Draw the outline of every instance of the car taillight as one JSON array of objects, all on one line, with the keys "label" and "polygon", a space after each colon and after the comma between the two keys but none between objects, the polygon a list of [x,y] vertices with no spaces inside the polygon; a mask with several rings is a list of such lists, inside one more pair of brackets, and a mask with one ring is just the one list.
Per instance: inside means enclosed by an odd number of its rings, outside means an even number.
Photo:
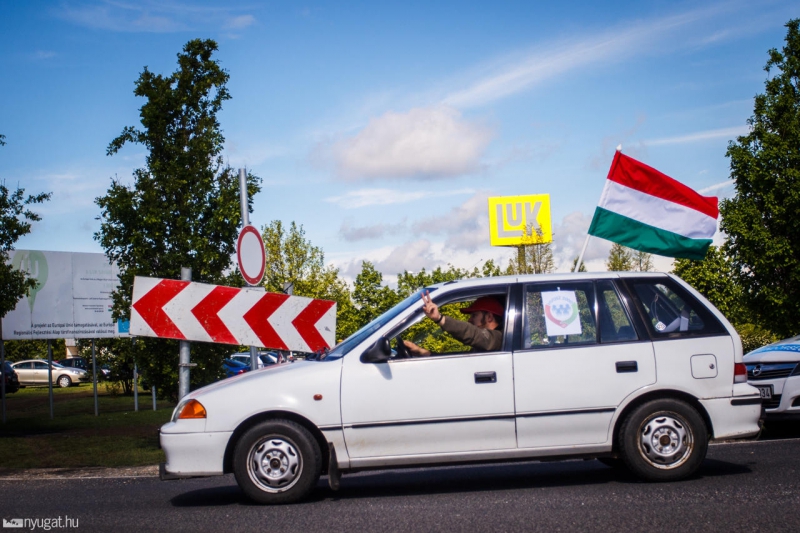
[{"label": "car taillight", "polygon": [[745,363],[735,363],[734,368],[734,383],[747,383],[747,369]]},{"label": "car taillight", "polygon": [[192,399],[184,405],[178,418],[179,419],[202,419],[206,418],[206,411],[202,404],[196,400]]}]

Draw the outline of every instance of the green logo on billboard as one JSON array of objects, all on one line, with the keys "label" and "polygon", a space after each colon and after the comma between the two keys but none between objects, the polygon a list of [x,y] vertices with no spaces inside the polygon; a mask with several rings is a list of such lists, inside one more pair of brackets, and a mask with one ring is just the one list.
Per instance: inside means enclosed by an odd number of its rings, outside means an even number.
[{"label": "green logo on billboard", "polygon": [[29,277],[34,278],[37,282],[36,286],[29,291],[28,298],[29,305],[32,313],[36,296],[46,283],[48,278],[48,267],[45,255],[40,251],[18,251],[14,256],[11,264],[14,269],[27,272]]}]

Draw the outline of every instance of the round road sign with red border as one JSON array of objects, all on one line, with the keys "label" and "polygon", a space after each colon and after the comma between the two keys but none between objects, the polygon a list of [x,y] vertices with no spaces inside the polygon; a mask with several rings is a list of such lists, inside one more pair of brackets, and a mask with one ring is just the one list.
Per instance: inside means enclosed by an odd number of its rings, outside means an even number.
[{"label": "round road sign with red border", "polygon": [[261,235],[255,227],[251,225],[246,225],[239,233],[237,244],[237,257],[239,269],[245,281],[250,285],[258,285],[262,279],[264,275],[266,263],[265,249]]}]

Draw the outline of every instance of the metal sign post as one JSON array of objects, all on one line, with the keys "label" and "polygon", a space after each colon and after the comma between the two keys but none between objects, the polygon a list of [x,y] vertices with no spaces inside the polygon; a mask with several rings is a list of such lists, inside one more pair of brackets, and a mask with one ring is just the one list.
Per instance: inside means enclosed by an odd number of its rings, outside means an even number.
[{"label": "metal sign post", "polygon": [[5,386],[6,378],[4,345],[4,341],[2,339],[2,335],[0,335],[0,369],[2,369],[2,380],[0,383],[0,395],[2,403],[2,421],[4,425],[6,422],[6,388]]},{"label": "metal sign post", "polygon": [[[191,365],[190,358],[190,345],[188,341],[180,341],[179,370],[179,399],[183,398],[190,390],[190,369]],[[181,281],[191,281],[192,273],[191,268],[181,267]]]},{"label": "metal sign post", "polygon": [[138,368],[136,362],[134,361],[133,379],[133,383],[134,401],[135,410],[137,413],[139,409],[138,394]]},{"label": "metal sign post", "polygon": [[94,339],[91,339],[92,359],[93,379],[94,401],[94,408],[95,416],[99,416],[98,399],[97,385],[96,354],[95,347],[95,343]]},{"label": "metal sign post", "polygon": [[[245,274],[242,264],[242,254],[241,249],[245,230],[250,224],[249,220],[248,199],[246,169],[239,169],[240,199],[242,223],[242,232],[237,242],[237,258],[239,262],[239,268],[248,286],[257,286],[263,274],[263,268],[260,276],[256,279],[255,275],[249,275]],[[251,370],[258,370],[258,350],[256,346],[250,346],[250,362]],[[261,237],[256,233],[259,241],[261,241]],[[263,242],[261,244],[263,250]]]},{"label": "metal sign post", "polygon": [[47,341],[48,369],[48,375],[49,397],[50,418],[54,420],[54,404],[53,399],[52,376],[52,348],[51,341],[49,338]]}]

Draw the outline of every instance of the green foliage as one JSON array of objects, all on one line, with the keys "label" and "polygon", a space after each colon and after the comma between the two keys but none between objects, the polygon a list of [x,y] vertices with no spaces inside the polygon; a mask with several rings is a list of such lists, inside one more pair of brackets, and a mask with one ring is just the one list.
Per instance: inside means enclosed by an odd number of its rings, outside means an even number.
[{"label": "green foliage", "polygon": [[[572,268],[571,266],[570,272],[575,272],[575,268],[577,264],[578,259],[577,255],[573,261]],[[580,267],[579,272],[587,272],[585,262],[582,262]]]},{"label": "green foliage", "polygon": [[[47,359],[47,340],[10,340],[4,342],[5,357],[7,361],[15,362],[28,359]],[[51,343],[52,356],[54,361],[66,358],[66,348],[64,339],[53,339]]]},{"label": "green foliage", "polygon": [[[36,286],[36,280],[29,277],[27,272],[15,269],[8,263],[9,257],[8,252],[14,249],[14,245],[19,238],[30,233],[32,222],[41,220],[40,216],[26,207],[34,204],[38,204],[50,199],[52,193],[43,193],[25,196],[24,189],[17,187],[15,191],[10,191],[4,183],[0,183],[0,317],[4,317],[7,313],[15,308],[18,301]],[[0,134],[0,146],[5,145],[5,136]]]},{"label": "green foliage", "polygon": [[617,243],[614,243],[610,250],[606,265],[608,271],[629,271],[633,269],[634,266],[632,250]]},{"label": "green foliage", "polygon": [[[133,280],[136,275],[177,279],[183,267],[191,268],[193,282],[223,283],[232,279],[226,274],[233,254],[240,221],[239,185],[237,174],[224,163],[221,155],[224,139],[217,117],[224,101],[230,98],[226,86],[229,76],[212,57],[218,46],[213,40],[191,40],[178,55],[178,69],[169,76],[155,75],[145,68],[136,82],[134,94],[146,99],[140,110],[142,130],[127,126],[110,144],[107,151],[111,156],[128,143],[142,144],[147,150],[146,166],[134,171],[134,185],[128,186],[114,179],[106,195],[95,199],[101,210],[101,229],[95,236],[110,260],[118,262],[120,270],[120,289],[113,294],[115,318],[128,317]],[[146,339],[137,357],[144,378],[155,384],[162,395],[175,396],[177,384],[178,343],[173,341]],[[227,346],[192,344],[192,361],[199,365],[191,371],[192,387],[213,381],[218,376],[222,358],[231,351]],[[253,196],[260,190],[260,178],[247,174],[248,196],[251,210]]]},{"label": "green foliage", "polygon": [[551,273],[555,271],[555,266],[551,243],[540,243],[536,244],[525,244],[517,246],[517,256],[511,259],[506,271],[507,274],[536,274]]},{"label": "green foliage", "polygon": [[357,275],[352,293],[352,297],[355,308],[355,318],[359,327],[368,323],[398,303],[401,299],[396,292],[387,286],[382,285],[383,279],[382,274],[376,270],[373,264],[368,261],[362,261],[362,271]]},{"label": "green foliage", "polygon": [[748,353],[756,349],[780,340],[775,334],[765,329],[753,324],[748,323],[735,327],[741,338],[744,354]]},{"label": "green foliage", "polygon": [[262,229],[266,255],[266,264],[264,286],[268,292],[282,292],[286,283],[293,283],[293,295],[322,299],[337,301],[337,339],[343,339],[359,328],[351,329],[356,325],[349,322],[354,310],[347,285],[339,276],[338,269],[325,265],[323,249],[313,245],[305,236],[302,224],[299,228],[293,220],[290,225],[287,232],[281,221],[275,220]]},{"label": "green foliage", "polygon": [[705,259],[701,261],[686,259],[675,259],[672,272],[680,277],[701,293],[712,303],[734,324],[744,323],[747,319],[746,310],[743,304],[744,295],[741,286],[737,284],[734,275],[734,265],[723,249],[714,246],[710,246]]},{"label": "green foliage", "polygon": [[632,270],[640,272],[651,272],[654,268],[652,261],[652,255],[649,253],[637,250],[631,250],[631,254]]},{"label": "green foliage", "polygon": [[786,23],[788,30],[782,52],[771,48],[765,69],[769,76],[765,83],[765,93],[755,96],[753,115],[747,120],[752,132],[728,144],[727,155],[730,159],[731,177],[735,182],[736,196],[721,203],[721,228],[728,236],[726,251],[732,260],[737,281],[742,286],[748,306],[755,315],[759,324],[766,324],[781,337],[788,337],[799,332],[797,318],[800,314],[800,219],[797,215],[800,210],[800,52],[800,18]]}]

